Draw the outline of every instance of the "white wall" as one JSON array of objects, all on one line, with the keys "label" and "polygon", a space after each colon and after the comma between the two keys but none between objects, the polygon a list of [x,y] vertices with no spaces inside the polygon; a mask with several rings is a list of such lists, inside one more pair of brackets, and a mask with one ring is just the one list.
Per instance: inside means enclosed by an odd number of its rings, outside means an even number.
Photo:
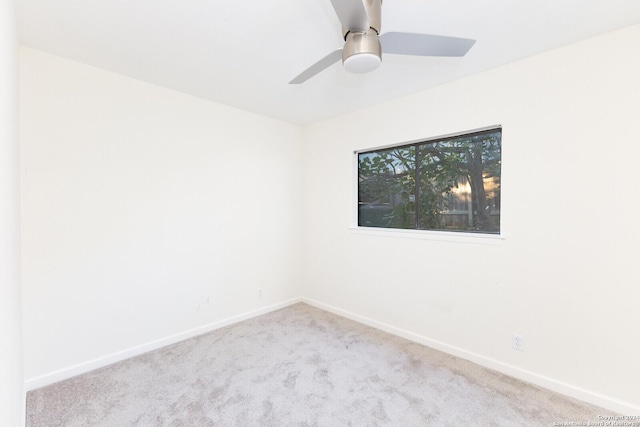
[{"label": "white wall", "polygon": [[[500,370],[611,408],[630,413],[640,413],[640,328],[640,267],[640,223],[638,118],[640,114],[640,26],[635,26],[492,70],[485,73],[311,126],[306,130],[305,185],[305,273],[303,294],[313,303],[416,339]],[[479,128],[497,124],[503,125],[502,225],[505,240],[473,239],[414,239],[395,234],[366,234],[349,229],[353,211],[353,151]],[[525,335],[526,352],[511,350],[513,332]]]},{"label": "white wall", "polygon": [[18,78],[17,45],[14,17],[13,0],[0,0],[0,426],[19,426],[24,424],[24,396],[22,372],[21,307],[20,290],[20,231],[19,184],[18,102],[17,88]]},{"label": "white wall", "polygon": [[[22,186],[25,375],[28,387],[36,387],[181,338],[234,319],[267,310],[299,297],[301,166],[300,127],[226,107],[26,48],[22,48],[20,63],[21,162]],[[264,297],[257,298],[260,287]]]}]

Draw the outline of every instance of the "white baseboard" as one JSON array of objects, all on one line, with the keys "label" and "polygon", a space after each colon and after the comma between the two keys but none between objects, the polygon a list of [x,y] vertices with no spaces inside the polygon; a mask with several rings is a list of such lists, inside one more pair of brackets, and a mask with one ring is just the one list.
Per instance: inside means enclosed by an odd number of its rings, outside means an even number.
[{"label": "white baseboard", "polygon": [[303,297],[302,302],[355,321],[426,346],[470,361],[485,367],[513,377],[562,394],[603,408],[618,413],[628,415],[640,415],[640,407],[627,402],[621,401],[595,392],[571,385],[537,373],[525,370],[515,366],[436,340],[399,328],[308,298]]},{"label": "white baseboard", "polygon": [[84,362],[43,375],[25,380],[24,386],[26,391],[37,389],[114,363],[151,351],[224,327],[286,307],[302,301],[302,298],[295,298],[265,307],[250,311],[189,330],[163,338],[88,361]]},{"label": "white baseboard", "polygon": [[625,402],[548,377],[457,347],[399,328],[308,298],[303,297],[292,299],[224,319],[202,326],[92,360],[36,377],[28,379],[24,382],[26,391],[33,390],[154,350],[227,326],[301,302],[305,303],[338,315],[446,353],[468,360],[488,368],[576,399],[584,401],[621,414],[634,415],[640,414],[640,406]]}]

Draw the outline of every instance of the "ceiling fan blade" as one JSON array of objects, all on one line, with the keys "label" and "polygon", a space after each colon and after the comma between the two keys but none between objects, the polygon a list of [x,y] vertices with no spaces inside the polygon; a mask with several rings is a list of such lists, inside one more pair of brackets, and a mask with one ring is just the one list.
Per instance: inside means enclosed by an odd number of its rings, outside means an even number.
[{"label": "ceiling fan blade", "polygon": [[367,14],[362,0],[331,0],[334,9],[342,25],[343,29],[353,32],[364,32],[369,29],[369,24]]},{"label": "ceiling fan blade", "polygon": [[383,53],[422,56],[460,57],[465,55],[471,48],[474,44],[476,40],[445,36],[398,32],[389,32],[382,34],[379,38]]},{"label": "ceiling fan blade", "polygon": [[342,48],[332,52],[324,57],[308,68],[288,83],[290,84],[300,84],[304,82],[317,74],[321,72],[342,58]]}]

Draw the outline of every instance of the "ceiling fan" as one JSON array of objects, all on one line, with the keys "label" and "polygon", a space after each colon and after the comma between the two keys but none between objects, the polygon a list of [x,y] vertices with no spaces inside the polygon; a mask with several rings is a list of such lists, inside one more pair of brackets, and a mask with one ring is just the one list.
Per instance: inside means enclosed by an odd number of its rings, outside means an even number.
[{"label": "ceiling fan", "polygon": [[344,47],[330,53],[308,68],[288,83],[291,84],[300,84],[321,72],[336,62],[341,59],[345,69],[351,72],[362,73],[372,71],[380,65],[382,58],[382,52],[393,54],[423,56],[461,57],[465,55],[474,44],[475,40],[455,37],[399,32],[390,32],[380,35],[381,21],[381,6],[382,0],[331,0],[334,9],[342,25],[342,34],[345,41]]}]

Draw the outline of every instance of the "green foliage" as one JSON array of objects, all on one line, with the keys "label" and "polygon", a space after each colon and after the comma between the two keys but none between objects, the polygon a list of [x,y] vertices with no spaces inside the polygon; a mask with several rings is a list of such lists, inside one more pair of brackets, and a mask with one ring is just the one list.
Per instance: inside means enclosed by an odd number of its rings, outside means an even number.
[{"label": "green foliage", "polygon": [[471,205],[467,208],[473,210],[472,221],[456,227],[474,230],[492,231],[489,213],[499,207],[499,200],[486,199],[485,179],[499,184],[501,133],[497,131],[441,141],[417,144],[360,154],[359,159],[359,206],[383,209],[387,212],[379,223],[371,225],[398,228],[443,229],[448,228],[446,214],[451,212],[450,204],[457,201],[458,188],[471,186]]}]

